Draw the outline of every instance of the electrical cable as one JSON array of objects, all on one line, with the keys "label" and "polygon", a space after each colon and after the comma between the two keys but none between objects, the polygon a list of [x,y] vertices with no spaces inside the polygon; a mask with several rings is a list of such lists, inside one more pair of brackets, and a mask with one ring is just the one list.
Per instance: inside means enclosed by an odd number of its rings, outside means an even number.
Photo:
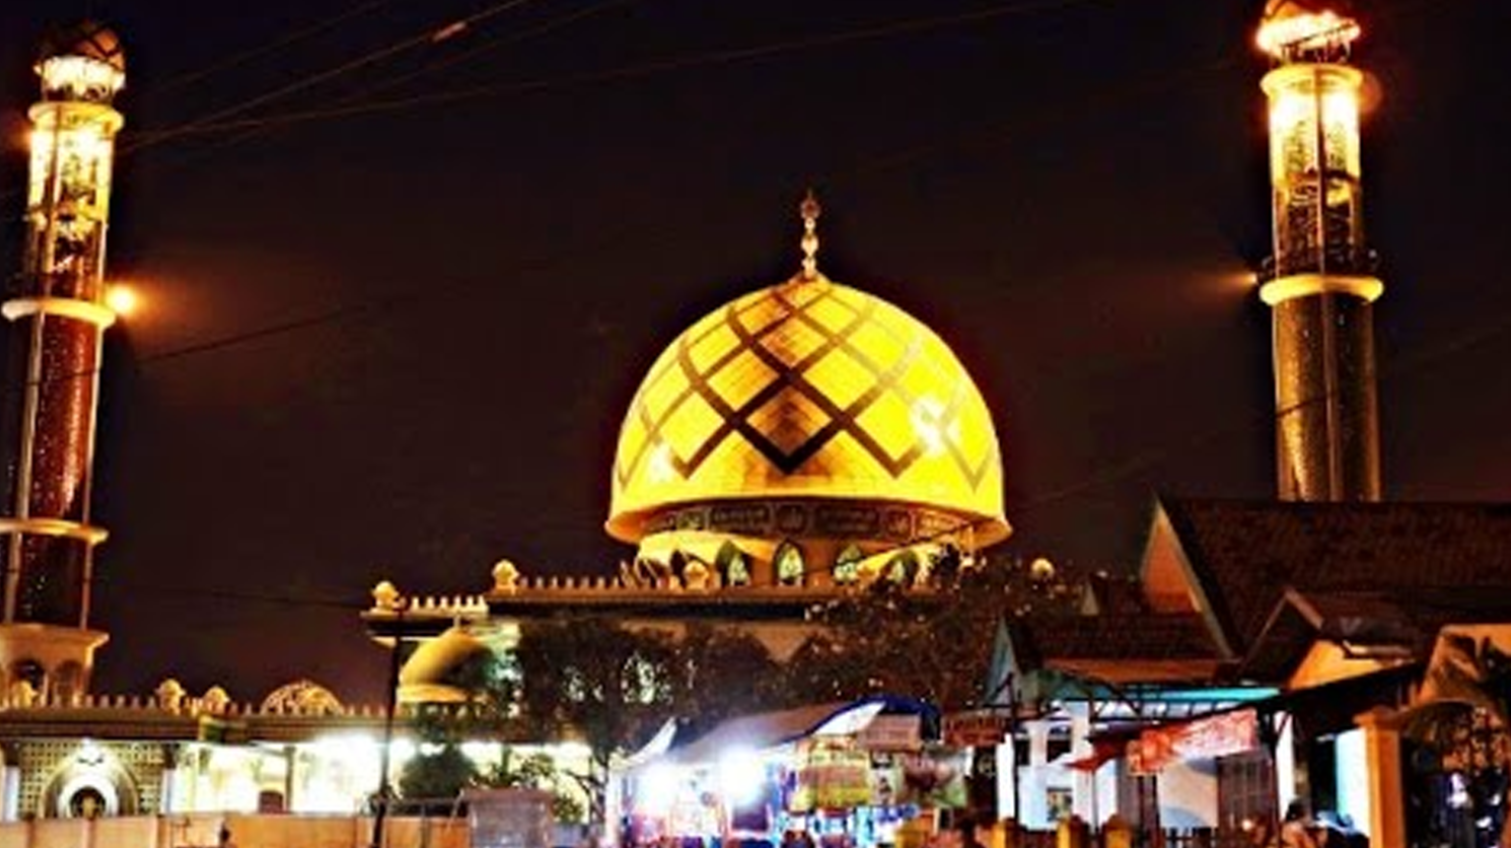
[{"label": "electrical cable", "polygon": [[197,85],[208,78],[263,58],[295,44],[325,33],[349,21],[394,4],[401,0],[367,0],[330,17],[293,30],[269,42],[246,49],[203,67],[176,75],[156,84],[147,92],[146,97],[154,97]]},{"label": "electrical cable", "polygon": [[[338,102],[349,103],[461,64],[505,46],[517,44],[572,24],[614,7],[626,5],[638,0],[605,0],[589,7],[568,13],[519,32],[492,37],[460,53],[410,72],[389,78],[341,97]],[[226,148],[237,145],[280,128],[277,124],[245,129],[232,137],[221,141],[201,150],[199,158],[221,152]]]},{"label": "electrical cable", "polygon": [[145,133],[170,137],[241,130],[387,112],[509,94],[531,93],[587,84],[634,79],[662,73],[766,58],[796,52],[973,23],[1006,16],[1105,2],[1110,0],[1021,0],[987,9],[950,15],[912,19],[760,45],[676,56],[613,68],[570,75],[479,86],[370,103],[291,112],[278,115],[230,120],[208,119]]},{"label": "electrical cable", "polygon": [[182,125],[160,131],[139,133],[140,141],[123,148],[123,156],[197,130],[202,126],[237,115],[261,105],[281,99],[419,47],[430,46],[452,33],[464,30],[498,15],[529,3],[534,0],[503,0],[479,11],[399,41],[317,73],[302,77],[288,84],[202,116]]}]

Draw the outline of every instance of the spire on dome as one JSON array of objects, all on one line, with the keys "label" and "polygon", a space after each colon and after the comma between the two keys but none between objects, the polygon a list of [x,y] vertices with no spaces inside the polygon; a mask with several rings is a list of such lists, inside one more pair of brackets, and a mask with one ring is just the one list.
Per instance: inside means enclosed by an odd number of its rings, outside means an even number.
[{"label": "spire on dome", "polygon": [[811,187],[800,205],[800,212],[804,226],[804,233],[801,240],[801,248],[804,255],[800,277],[805,281],[812,281],[818,277],[816,254],[818,250],[819,242],[816,232],[817,221],[821,214],[821,207]]}]

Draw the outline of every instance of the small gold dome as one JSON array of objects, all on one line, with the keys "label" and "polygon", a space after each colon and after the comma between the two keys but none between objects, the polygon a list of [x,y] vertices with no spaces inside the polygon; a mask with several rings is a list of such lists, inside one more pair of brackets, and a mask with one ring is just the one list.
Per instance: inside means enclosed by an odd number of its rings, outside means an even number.
[{"label": "small gold dome", "polygon": [[918,507],[948,517],[958,531],[970,527],[977,544],[988,544],[1009,534],[1003,511],[1003,475],[991,414],[963,366],[936,333],[894,305],[816,274],[743,295],[695,323],[662,353],[639,388],[623,423],[614,462],[608,533],[632,544],[659,531],[676,510],[689,505],[815,499]]}]

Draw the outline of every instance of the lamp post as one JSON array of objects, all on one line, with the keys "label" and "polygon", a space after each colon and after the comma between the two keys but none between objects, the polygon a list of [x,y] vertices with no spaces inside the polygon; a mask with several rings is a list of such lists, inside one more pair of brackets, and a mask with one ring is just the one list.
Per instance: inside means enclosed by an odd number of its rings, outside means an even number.
[{"label": "lamp post", "polygon": [[392,794],[390,775],[390,761],[396,711],[398,706],[398,691],[401,656],[400,650],[404,617],[408,604],[408,598],[399,598],[394,601],[393,609],[395,616],[393,642],[389,665],[386,712],[383,740],[380,752],[380,770],[376,809],[372,833],[371,848],[382,848],[385,822]]}]

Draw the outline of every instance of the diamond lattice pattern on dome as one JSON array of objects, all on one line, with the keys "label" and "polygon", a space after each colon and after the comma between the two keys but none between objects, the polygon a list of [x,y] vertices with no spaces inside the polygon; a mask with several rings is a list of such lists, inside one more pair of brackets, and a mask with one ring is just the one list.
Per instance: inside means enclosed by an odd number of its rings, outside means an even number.
[{"label": "diamond lattice pattern on dome", "polygon": [[939,337],[911,316],[879,298],[821,279],[783,284],[745,295],[694,324],[656,361],[632,404],[622,430],[615,464],[610,529],[622,538],[635,535],[629,525],[658,507],[701,500],[763,496],[814,495],[885,499],[935,506],[991,519],[1002,517],[1000,459],[989,412],[962,366]]}]

